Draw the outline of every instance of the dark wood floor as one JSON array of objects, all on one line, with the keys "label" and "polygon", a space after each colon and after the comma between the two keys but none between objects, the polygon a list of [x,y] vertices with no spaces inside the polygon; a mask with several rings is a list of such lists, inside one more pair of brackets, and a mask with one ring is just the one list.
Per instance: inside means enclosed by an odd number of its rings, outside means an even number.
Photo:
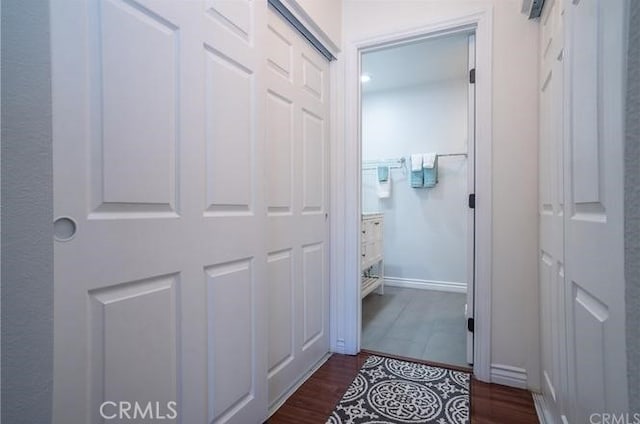
[{"label": "dark wood floor", "polygon": [[[335,354],[297,390],[275,414],[267,421],[271,424],[323,424],[350,384],[368,355],[367,353],[361,353],[357,356],[341,355]],[[531,395],[528,391],[497,385],[483,383],[472,379],[471,392],[471,422],[475,424],[494,423],[501,423],[535,424],[539,423]]]}]

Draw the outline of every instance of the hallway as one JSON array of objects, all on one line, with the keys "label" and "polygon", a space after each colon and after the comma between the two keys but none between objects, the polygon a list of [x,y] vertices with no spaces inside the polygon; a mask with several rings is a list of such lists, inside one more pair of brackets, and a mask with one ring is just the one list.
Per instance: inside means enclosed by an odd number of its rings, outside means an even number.
[{"label": "hallway", "polygon": [[[467,369],[472,357],[471,414],[474,423],[518,423],[541,422],[592,423],[591,417],[640,413],[640,336],[634,323],[640,320],[640,81],[634,77],[640,69],[640,0],[28,0],[0,0],[1,30],[1,317],[1,421],[13,423],[103,423],[119,407],[139,421],[172,409],[167,423],[322,423],[372,351]],[[407,59],[384,59],[378,70],[365,67],[368,54],[457,33],[469,33],[461,75],[446,72],[422,91],[400,74],[397,97],[375,87],[395,62],[403,72],[417,70]],[[436,94],[451,84],[470,101],[454,103],[466,126],[441,120],[454,134],[445,133],[421,111],[411,114],[393,105],[402,97],[432,100],[429,109],[446,112],[448,103]],[[362,125],[364,92],[374,100],[368,133],[390,149],[364,155]],[[448,211],[459,211],[466,224],[437,208],[448,185],[457,192]],[[362,198],[363,169],[367,174],[378,209],[368,209]],[[402,217],[387,206],[404,194],[414,197]],[[398,259],[408,259],[426,272],[400,271]],[[457,241],[425,237],[426,225],[439,235],[458,235]],[[437,268],[451,262],[456,276],[443,275]],[[406,116],[424,125],[409,134]],[[469,412],[469,383],[465,376],[465,412]],[[384,215],[362,226],[370,213]],[[433,138],[433,147],[412,147]],[[539,16],[530,7],[544,7]]]},{"label": "hallway", "polygon": [[[350,384],[368,355],[364,352],[354,356],[335,354],[304,383],[277,411],[267,422],[271,424],[323,424]],[[531,424],[538,424],[538,420],[531,395],[528,391],[494,384],[483,383],[473,379],[471,385],[471,422],[475,424],[504,423]]]}]

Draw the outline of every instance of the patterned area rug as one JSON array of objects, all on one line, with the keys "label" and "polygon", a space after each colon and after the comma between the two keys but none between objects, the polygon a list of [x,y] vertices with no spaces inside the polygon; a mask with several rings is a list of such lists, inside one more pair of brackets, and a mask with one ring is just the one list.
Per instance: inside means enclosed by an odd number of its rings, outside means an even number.
[{"label": "patterned area rug", "polygon": [[325,424],[366,424],[426,423],[445,424],[469,423],[469,374],[431,366],[372,355],[368,357],[360,371]]}]

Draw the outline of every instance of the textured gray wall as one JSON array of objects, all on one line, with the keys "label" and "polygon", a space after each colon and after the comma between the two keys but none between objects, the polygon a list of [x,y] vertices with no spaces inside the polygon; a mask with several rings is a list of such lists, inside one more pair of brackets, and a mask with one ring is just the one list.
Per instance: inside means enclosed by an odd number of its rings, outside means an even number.
[{"label": "textured gray wall", "polygon": [[1,421],[7,423],[51,423],[53,367],[53,280],[51,98],[49,30],[49,0],[2,0],[1,9],[1,99],[2,139],[1,154],[2,256],[1,341],[2,369],[1,380],[2,398]]},{"label": "textured gray wall", "polygon": [[625,269],[626,279],[627,347],[629,386],[630,411],[640,412],[640,262],[640,80],[637,76],[640,72],[640,0],[631,0],[628,63],[626,136],[625,159]]}]

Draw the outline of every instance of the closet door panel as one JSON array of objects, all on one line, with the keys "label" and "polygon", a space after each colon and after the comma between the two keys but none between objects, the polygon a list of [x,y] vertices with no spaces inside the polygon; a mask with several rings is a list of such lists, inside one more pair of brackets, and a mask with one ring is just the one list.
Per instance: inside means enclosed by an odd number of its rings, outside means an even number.
[{"label": "closet door panel", "polygon": [[572,422],[587,422],[591,413],[607,411],[627,411],[627,401],[624,301],[623,202],[624,92],[626,0],[607,1],[583,0],[567,5],[569,80],[569,139],[566,147],[565,168],[565,289],[569,370],[568,375]]},{"label": "closet door panel", "polygon": [[267,160],[270,165],[267,169],[267,184],[268,214],[291,214],[293,205],[293,151],[294,147],[293,132],[293,101],[282,94],[284,90],[274,88],[267,92]]},{"label": "closet door panel", "polygon": [[[263,422],[267,416],[267,302],[266,208],[263,186],[265,171],[264,132],[264,57],[267,5],[264,1],[80,0],[52,0],[51,27],[53,114],[54,208],[60,233],[54,244],[54,423],[103,423],[99,407],[106,401],[138,402],[145,412],[148,402],[157,402],[161,412],[170,413],[167,402],[174,402],[176,413],[165,422],[202,423],[236,423]],[[285,205],[287,197],[279,196],[278,205]]]},{"label": "closet door panel", "polygon": [[541,357],[542,374],[541,388],[556,420],[561,421],[561,416],[566,415],[566,347],[564,305],[564,279],[563,275],[564,253],[564,182],[563,171],[564,127],[564,44],[563,39],[564,3],[559,0],[552,0],[546,3],[540,22],[541,27],[540,120],[539,170],[539,204],[540,234],[539,271],[540,275]]},{"label": "closet door panel", "polygon": [[293,334],[294,318],[293,278],[293,259],[291,250],[285,250],[280,252],[276,252],[269,255],[268,264],[269,292],[269,339],[268,374],[271,379],[294,358]]},{"label": "closet door panel", "polygon": [[276,12],[269,12],[267,34],[270,41],[265,62],[267,82],[267,184],[268,248],[271,258],[276,258],[288,252],[290,276],[285,278],[283,270],[269,273],[269,286],[278,293],[271,298],[269,309],[269,351],[274,356],[270,360],[268,377],[269,389],[269,404],[273,407],[304,374],[328,352],[328,269],[327,194],[328,80],[328,63],[294,30]]}]

